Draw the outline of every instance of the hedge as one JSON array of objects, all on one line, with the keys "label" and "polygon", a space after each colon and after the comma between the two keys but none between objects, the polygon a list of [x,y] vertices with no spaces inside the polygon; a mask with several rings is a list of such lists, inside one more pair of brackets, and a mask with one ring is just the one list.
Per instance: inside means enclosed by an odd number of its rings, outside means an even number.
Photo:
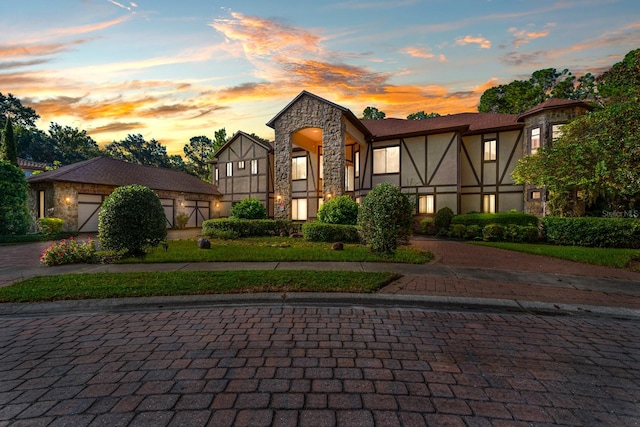
[{"label": "hedge", "polygon": [[39,228],[43,234],[57,234],[61,232],[63,228],[64,224],[64,220],[60,218],[50,217],[46,218],[41,218],[37,219],[37,223]]},{"label": "hedge", "polygon": [[543,231],[549,243],[560,245],[575,246],[619,248],[640,248],[640,219],[630,218],[571,217],[549,217],[542,218]]},{"label": "hedge", "polygon": [[289,220],[273,219],[259,219],[254,220],[231,218],[221,218],[219,219],[212,219],[204,221],[202,225],[202,234],[208,237],[216,237],[221,232],[233,232],[239,237],[253,237],[273,235],[278,236],[285,233],[288,237],[292,225]]},{"label": "hedge", "polygon": [[534,215],[518,212],[510,212],[506,213],[472,213],[453,216],[450,224],[462,224],[466,226],[475,225],[479,226],[482,228],[490,224],[510,225],[510,224],[522,226],[538,226],[538,218]]},{"label": "hedge", "polygon": [[358,243],[360,240],[357,226],[350,225],[330,224],[319,222],[308,222],[303,224],[302,231],[304,239],[308,241],[319,242],[331,242],[354,243]]}]

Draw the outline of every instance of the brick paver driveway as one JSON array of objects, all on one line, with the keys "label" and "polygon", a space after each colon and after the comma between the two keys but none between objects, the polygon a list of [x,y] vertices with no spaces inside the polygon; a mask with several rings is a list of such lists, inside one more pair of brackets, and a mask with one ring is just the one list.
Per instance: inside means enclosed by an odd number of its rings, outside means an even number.
[{"label": "brick paver driveway", "polygon": [[510,425],[552,424],[571,425],[637,425],[640,421],[640,320],[590,317],[545,317],[522,314],[498,314],[386,308],[340,308],[270,306],[250,308],[217,308],[129,313],[0,318],[0,425],[80,426],[85,425],[182,425],[241,426],[278,425],[328,426]]}]

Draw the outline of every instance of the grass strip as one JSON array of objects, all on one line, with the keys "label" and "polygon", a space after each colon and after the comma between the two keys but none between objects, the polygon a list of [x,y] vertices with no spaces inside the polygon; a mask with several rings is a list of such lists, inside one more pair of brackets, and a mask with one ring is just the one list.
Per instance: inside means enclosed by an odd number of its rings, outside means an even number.
[{"label": "grass strip", "polygon": [[0,288],[0,302],[32,302],[133,297],[190,295],[277,292],[331,292],[372,293],[400,277],[398,274],[384,272],[322,271],[252,271],[222,271],[218,272],[192,271],[79,274],[34,277],[5,287]]},{"label": "grass strip", "polygon": [[422,264],[429,261],[432,257],[431,253],[407,246],[400,247],[393,256],[385,256],[372,253],[367,246],[355,244],[344,244],[344,250],[331,250],[331,243],[308,242],[302,239],[282,238],[271,237],[267,238],[249,238],[230,240],[210,239],[211,249],[198,249],[196,240],[177,240],[168,242],[168,251],[161,246],[154,248],[143,258],[127,258],[118,262],[125,263],[209,262],[240,262],[244,261],[265,262],[385,262]]},{"label": "grass strip", "polygon": [[471,242],[474,244],[515,251],[563,259],[590,264],[620,268],[629,268],[634,261],[640,260],[640,250],[634,249],[606,248],[601,248],[570,246],[561,246],[541,244],[512,243],[504,242]]}]

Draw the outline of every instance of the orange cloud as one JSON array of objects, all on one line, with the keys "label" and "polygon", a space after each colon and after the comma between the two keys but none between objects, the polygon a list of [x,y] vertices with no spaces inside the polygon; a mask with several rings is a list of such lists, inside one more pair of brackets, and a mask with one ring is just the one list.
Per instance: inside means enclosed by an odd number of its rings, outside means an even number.
[{"label": "orange cloud", "polygon": [[9,46],[0,46],[0,57],[8,57],[13,58],[28,57],[47,56],[66,51],[72,46],[82,44],[86,42],[86,39],[80,39],[74,41],[63,43],[31,44],[27,43],[17,44]]},{"label": "orange cloud", "polygon": [[469,44],[478,44],[481,49],[487,49],[491,48],[491,41],[481,36],[477,37],[472,36],[468,35],[457,39],[455,44],[461,46]]},{"label": "orange cloud", "polygon": [[101,30],[117,25],[126,21],[130,19],[132,15],[124,15],[124,16],[108,21],[90,24],[67,28],[60,28],[53,30],[48,33],[48,37],[61,37],[72,36],[89,33]]},{"label": "orange cloud", "polygon": [[147,126],[140,122],[133,122],[129,123],[121,122],[114,122],[107,125],[101,126],[87,130],[87,133],[91,135],[97,134],[108,133],[126,132],[131,131],[136,131]]},{"label": "orange cloud", "polygon": [[216,19],[210,25],[225,36],[228,40],[241,43],[244,52],[249,58],[258,57],[268,57],[281,55],[292,56],[299,55],[306,52],[318,52],[322,38],[310,32],[273,21],[257,17],[247,16],[237,13],[231,13],[232,19]]},{"label": "orange cloud", "polygon": [[537,32],[529,32],[525,30],[519,30],[516,28],[510,28],[508,31],[513,34],[514,38],[513,44],[516,48],[523,44],[525,44],[531,41],[536,39],[541,38],[548,36],[549,32],[548,30],[545,30]]},{"label": "orange cloud", "polygon": [[402,49],[401,52],[413,57],[425,59],[431,59],[435,57],[435,56],[431,51],[430,49],[423,49],[415,47],[409,47]]}]

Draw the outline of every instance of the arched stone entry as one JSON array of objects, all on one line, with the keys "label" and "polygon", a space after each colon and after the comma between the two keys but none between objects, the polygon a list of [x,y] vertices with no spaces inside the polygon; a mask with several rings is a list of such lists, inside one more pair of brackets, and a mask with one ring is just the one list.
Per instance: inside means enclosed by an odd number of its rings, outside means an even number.
[{"label": "arched stone entry", "polygon": [[[292,183],[292,153],[294,145],[312,153],[309,157],[313,159],[322,154],[323,171],[322,188],[318,188],[315,197],[326,199],[343,195],[345,191],[345,151],[347,131],[345,115],[349,115],[348,121],[360,123],[349,110],[304,91],[267,124],[275,130],[275,175],[274,184],[276,207],[274,214],[276,218],[291,218],[293,188]],[[312,178],[318,179],[317,175]],[[364,139],[361,135],[359,139]]]}]

